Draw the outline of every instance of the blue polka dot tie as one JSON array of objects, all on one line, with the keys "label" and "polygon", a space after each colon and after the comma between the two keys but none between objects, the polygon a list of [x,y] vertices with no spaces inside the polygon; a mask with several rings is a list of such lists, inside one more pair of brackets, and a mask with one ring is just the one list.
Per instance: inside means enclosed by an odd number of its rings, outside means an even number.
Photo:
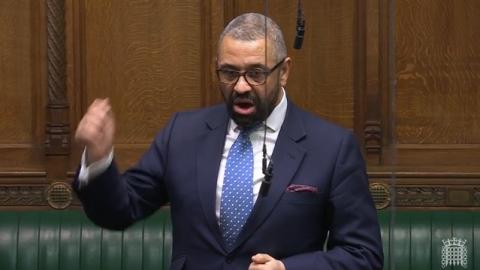
[{"label": "blue polka dot tie", "polygon": [[246,130],[241,132],[229,151],[227,159],[223,186],[222,190],[220,210],[220,226],[223,237],[228,249],[232,249],[237,237],[249,216],[253,206],[253,151],[251,142],[249,136],[250,130]]}]

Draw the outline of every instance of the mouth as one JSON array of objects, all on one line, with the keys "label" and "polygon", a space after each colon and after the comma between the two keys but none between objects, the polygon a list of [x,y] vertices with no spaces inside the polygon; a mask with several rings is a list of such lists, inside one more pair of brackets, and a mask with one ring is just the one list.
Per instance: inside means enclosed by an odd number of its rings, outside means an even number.
[{"label": "mouth", "polygon": [[250,115],[254,113],[255,113],[256,110],[254,101],[250,99],[240,98],[238,98],[234,100],[233,105],[233,111],[238,114],[243,115]]}]

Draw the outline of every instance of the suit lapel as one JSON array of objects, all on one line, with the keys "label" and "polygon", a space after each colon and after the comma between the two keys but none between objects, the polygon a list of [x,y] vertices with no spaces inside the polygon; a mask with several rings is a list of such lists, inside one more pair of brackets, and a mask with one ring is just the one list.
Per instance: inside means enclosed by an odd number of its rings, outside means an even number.
[{"label": "suit lapel", "polygon": [[306,133],[297,109],[293,104],[289,102],[286,117],[276,142],[272,158],[273,160],[273,176],[271,185],[267,196],[263,197],[259,195],[251,215],[239,236],[237,243],[237,247],[250,237],[255,231],[266,219],[271,213],[281,197],[284,193],[288,185],[292,180],[295,173],[298,169],[304,157],[306,151],[298,142],[305,137]]},{"label": "suit lapel", "polygon": [[221,107],[224,111],[216,110],[206,118],[206,131],[198,141],[199,145],[197,153],[197,170],[198,174],[197,183],[199,192],[198,196],[200,199],[204,213],[210,228],[218,242],[223,246],[223,242],[215,214],[216,188],[219,167],[221,160],[225,140],[227,125],[227,113],[225,107]]}]

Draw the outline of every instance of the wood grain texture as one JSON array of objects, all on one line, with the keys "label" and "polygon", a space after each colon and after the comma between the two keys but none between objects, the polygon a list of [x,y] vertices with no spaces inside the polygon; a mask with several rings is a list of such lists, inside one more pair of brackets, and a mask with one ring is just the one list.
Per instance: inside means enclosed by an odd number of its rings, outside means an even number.
[{"label": "wood grain texture", "polygon": [[349,128],[353,128],[353,93],[354,75],[353,56],[354,50],[353,46],[354,36],[354,13],[356,9],[355,1],[346,0],[308,1],[302,1],[306,20],[304,43],[301,50],[293,49],[295,34],[297,7],[297,1],[288,1],[276,0],[268,1],[268,6],[264,6],[262,1],[241,1],[237,2],[237,15],[244,12],[253,12],[266,13],[279,24],[283,31],[289,54],[293,60],[293,67],[288,86],[288,95],[300,106],[320,116]]},{"label": "wood grain texture", "polygon": [[83,85],[86,99],[89,103],[96,97],[110,97],[117,120],[117,142],[138,144],[150,142],[156,133],[176,111],[200,107],[201,103],[200,93],[201,79],[205,72],[201,67],[200,16],[200,1],[117,1],[109,0],[93,1],[85,1],[84,69],[86,73]]},{"label": "wood grain texture", "polygon": [[223,98],[219,90],[216,72],[216,59],[219,36],[223,30],[226,23],[226,14],[227,4],[232,2],[226,2],[222,0],[212,0],[208,1],[202,1],[202,5],[201,18],[202,22],[201,35],[201,43],[202,47],[201,64],[204,74],[201,76],[202,80],[202,90],[201,94],[202,102],[202,107],[205,107],[223,102]]},{"label": "wood grain texture", "polygon": [[31,8],[31,1],[27,0],[5,0],[0,2],[0,92],[2,97],[0,100],[0,144],[27,143],[31,142],[32,124],[32,64],[33,66],[31,48],[33,40],[31,25],[31,13],[34,12]]},{"label": "wood grain texture", "polygon": [[41,30],[44,24],[43,1],[23,0],[17,1],[0,1],[0,92],[2,96],[0,100],[0,183],[8,181],[2,176],[2,172],[21,172],[44,171],[44,150],[43,146],[45,138],[45,113],[44,109],[46,105],[45,101],[46,93],[46,79],[42,79],[43,71],[42,64],[46,65],[41,52],[42,45]]},{"label": "wood grain texture", "polygon": [[456,1],[452,0],[439,1],[431,0],[405,0],[397,2],[396,21],[396,72],[398,83],[396,102],[396,136],[398,143],[405,144],[480,144],[480,21],[477,16],[480,12],[480,2],[475,0]]},{"label": "wood grain texture", "polygon": [[[292,45],[295,37],[296,1],[270,0],[266,9],[265,1],[227,0],[133,0],[127,1],[105,0],[65,0],[66,66],[66,96],[49,98],[70,104],[69,114],[53,114],[48,116],[68,123],[73,131],[90,102],[96,97],[110,97],[116,114],[117,124],[116,157],[122,170],[135,163],[173,112],[211,105],[222,101],[217,86],[214,64],[218,36],[229,19],[243,12],[267,12],[283,29],[289,52],[293,59],[293,68],[288,87],[288,94],[297,104],[316,114],[355,131],[368,151],[374,154],[368,167],[370,180],[397,184],[401,196],[407,195],[402,203],[404,207],[422,207],[411,203],[428,195],[423,189],[444,189],[445,200],[431,207],[480,207],[480,169],[480,30],[480,2],[473,0],[370,0],[362,1],[340,0],[303,0],[307,22],[305,39],[301,50],[294,50]],[[46,0],[1,0],[0,6],[0,168],[0,196],[9,197],[1,208],[34,207],[29,197],[40,196],[38,192],[24,192],[52,181],[71,181],[80,156],[80,147],[64,157],[47,156],[45,147],[48,97]],[[391,70],[398,83],[395,90],[389,82]],[[462,193],[471,197],[464,201]]]},{"label": "wood grain texture", "polygon": [[380,26],[383,26],[382,9],[381,2],[376,0],[370,0],[368,1],[357,1],[355,13],[355,23],[356,27],[354,35],[355,36],[354,49],[354,105],[354,130],[363,147],[366,160],[369,165],[378,165],[381,161],[382,155],[383,139],[385,132],[385,121],[381,121],[387,107],[381,102],[383,95],[381,89],[381,85],[384,79],[380,62],[385,46],[388,43],[381,42],[384,32]]}]

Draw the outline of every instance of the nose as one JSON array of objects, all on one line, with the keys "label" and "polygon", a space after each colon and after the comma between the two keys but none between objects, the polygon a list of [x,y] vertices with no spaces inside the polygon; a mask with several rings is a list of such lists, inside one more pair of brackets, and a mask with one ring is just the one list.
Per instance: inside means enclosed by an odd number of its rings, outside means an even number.
[{"label": "nose", "polygon": [[242,76],[240,76],[233,89],[238,93],[241,94],[251,91],[252,89],[251,85],[247,82],[244,75]]}]

